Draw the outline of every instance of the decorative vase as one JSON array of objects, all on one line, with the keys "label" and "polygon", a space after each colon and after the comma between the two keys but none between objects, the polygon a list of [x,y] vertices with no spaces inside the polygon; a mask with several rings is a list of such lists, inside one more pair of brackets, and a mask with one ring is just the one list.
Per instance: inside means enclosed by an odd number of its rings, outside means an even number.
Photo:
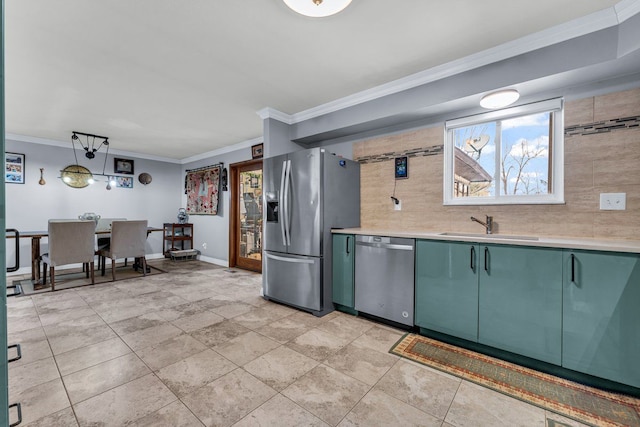
[{"label": "decorative vase", "polygon": [[83,220],[92,220],[96,222],[97,225],[98,221],[101,217],[101,216],[92,212],[88,212],[78,216],[78,219]]},{"label": "decorative vase", "polygon": [[179,224],[183,224],[187,223],[189,217],[187,213],[185,208],[180,208],[178,211],[177,219]]}]

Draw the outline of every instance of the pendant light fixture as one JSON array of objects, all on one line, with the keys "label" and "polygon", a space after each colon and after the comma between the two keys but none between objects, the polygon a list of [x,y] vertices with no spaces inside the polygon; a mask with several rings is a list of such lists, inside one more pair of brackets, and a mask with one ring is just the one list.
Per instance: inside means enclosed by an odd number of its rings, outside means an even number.
[{"label": "pendant light fixture", "polygon": [[283,0],[288,7],[300,14],[311,17],[324,17],[336,14],[346,8],[351,2],[351,0]]},{"label": "pendant light fixture", "polygon": [[518,91],[514,89],[507,89],[494,92],[486,95],[481,99],[480,103],[481,107],[489,109],[496,109],[503,108],[514,103],[519,99],[520,95]]}]

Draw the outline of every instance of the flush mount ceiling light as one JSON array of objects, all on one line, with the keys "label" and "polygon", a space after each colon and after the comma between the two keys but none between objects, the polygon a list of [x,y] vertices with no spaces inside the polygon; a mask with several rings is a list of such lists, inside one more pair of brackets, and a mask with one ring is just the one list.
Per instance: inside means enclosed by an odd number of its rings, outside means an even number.
[{"label": "flush mount ceiling light", "polygon": [[288,7],[300,14],[311,17],[325,17],[338,13],[348,6],[351,2],[351,0],[283,0]]},{"label": "flush mount ceiling light", "polygon": [[480,104],[483,108],[492,109],[502,108],[512,104],[518,100],[520,96],[519,92],[514,89],[508,89],[491,93],[486,95],[481,99]]}]

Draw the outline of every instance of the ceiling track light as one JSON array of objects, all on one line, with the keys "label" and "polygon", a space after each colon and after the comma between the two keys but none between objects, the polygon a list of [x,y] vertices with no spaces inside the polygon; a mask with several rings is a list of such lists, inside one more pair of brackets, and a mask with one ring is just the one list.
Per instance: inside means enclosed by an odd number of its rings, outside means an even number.
[{"label": "ceiling track light", "polygon": [[519,99],[520,95],[518,91],[514,89],[507,89],[490,93],[482,97],[480,101],[481,107],[488,109],[496,109],[503,108],[510,105],[514,103]]},{"label": "ceiling track light", "polygon": [[283,0],[288,7],[300,14],[311,17],[324,17],[333,15],[338,13],[347,7],[351,2],[351,0]]}]

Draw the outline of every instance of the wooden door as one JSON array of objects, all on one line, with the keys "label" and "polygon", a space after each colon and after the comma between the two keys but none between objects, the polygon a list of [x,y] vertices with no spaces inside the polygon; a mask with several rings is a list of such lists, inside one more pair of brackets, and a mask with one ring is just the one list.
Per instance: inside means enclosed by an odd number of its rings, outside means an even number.
[{"label": "wooden door", "polygon": [[237,267],[258,272],[262,272],[262,191],[263,187],[262,160],[257,160],[231,165],[231,178],[230,182],[231,190],[230,253],[229,261],[230,267]]}]

